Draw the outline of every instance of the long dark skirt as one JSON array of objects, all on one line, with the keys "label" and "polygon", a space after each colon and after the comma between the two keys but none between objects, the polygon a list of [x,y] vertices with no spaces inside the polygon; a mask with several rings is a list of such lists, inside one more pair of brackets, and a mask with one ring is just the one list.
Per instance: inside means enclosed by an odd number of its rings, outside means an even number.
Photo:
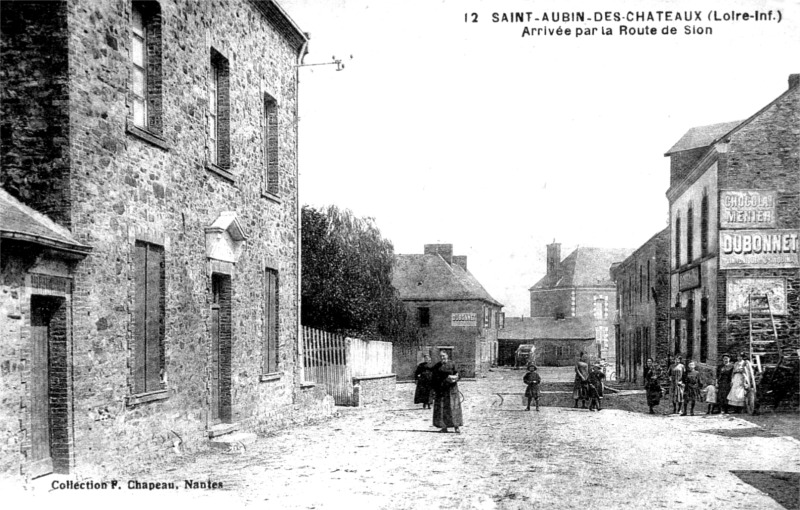
[{"label": "long dark skirt", "polygon": [[457,384],[453,384],[435,391],[435,396],[433,414],[433,425],[439,428],[454,427],[459,427],[463,425],[462,413],[459,392]]},{"label": "long dark skirt", "polygon": [[414,404],[432,404],[433,394],[431,386],[431,378],[429,377],[425,378],[421,378],[417,380],[416,388],[414,396]]},{"label": "long dark skirt", "polygon": [[662,389],[659,383],[654,381],[655,382],[649,382],[646,387],[646,393],[647,405],[651,407],[659,405],[662,394]]},{"label": "long dark skirt", "polygon": [[588,400],[588,381],[585,381],[580,378],[576,376],[575,379],[573,389],[573,400]]}]

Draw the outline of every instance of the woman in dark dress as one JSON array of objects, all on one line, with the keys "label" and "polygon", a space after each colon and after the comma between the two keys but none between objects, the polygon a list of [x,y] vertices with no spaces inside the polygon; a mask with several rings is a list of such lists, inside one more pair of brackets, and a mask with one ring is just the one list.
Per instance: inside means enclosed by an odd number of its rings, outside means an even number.
[{"label": "woman in dark dress", "polygon": [[585,356],[583,352],[581,352],[575,367],[575,378],[573,392],[573,398],[575,402],[575,408],[578,408],[578,401],[580,400],[582,404],[582,408],[586,408],[586,402],[588,399],[588,389],[589,367],[588,363],[585,360]]},{"label": "woman in dark dress", "polygon": [[423,409],[430,409],[433,397],[432,390],[433,366],[430,355],[425,354],[421,363],[417,367],[415,371],[416,391],[415,389],[414,404],[423,404]]},{"label": "woman in dark dress", "polygon": [[433,387],[435,394],[433,414],[433,425],[440,428],[440,432],[447,432],[449,427],[454,427],[455,433],[461,433],[459,428],[463,424],[459,390],[457,384],[459,377],[458,371],[454,363],[450,361],[448,353],[443,351],[440,355],[441,361],[433,366]]},{"label": "woman in dark dress", "polygon": [[662,388],[658,379],[658,373],[652,358],[647,358],[643,376],[647,402],[650,414],[655,414],[654,407],[659,405],[662,394]]},{"label": "woman in dark dress", "polygon": [[732,378],[734,365],[731,363],[731,359],[729,355],[725,354],[722,356],[723,364],[718,367],[717,372],[718,400],[722,414],[729,414],[729,408],[727,398],[731,388]]},{"label": "woman in dark dress", "polygon": [[702,383],[700,374],[696,369],[696,363],[692,360],[688,365],[688,369],[683,376],[684,390],[684,403],[682,416],[686,416],[688,406],[690,415],[694,416],[694,409],[696,401],[702,399],[701,393]]}]

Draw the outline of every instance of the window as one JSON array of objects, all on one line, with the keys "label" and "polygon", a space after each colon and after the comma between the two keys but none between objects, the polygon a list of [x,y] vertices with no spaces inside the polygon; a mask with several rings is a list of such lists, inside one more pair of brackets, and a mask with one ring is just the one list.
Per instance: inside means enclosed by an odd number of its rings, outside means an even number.
[{"label": "window", "polygon": [[701,252],[702,256],[708,255],[708,245],[709,225],[708,196],[704,192],[701,202]]},{"label": "window", "polygon": [[264,278],[264,317],[263,321],[264,327],[263,373],[274,373],[278,371],[278,356],[279,352],[278,343],[279,323],[278,319],[279,307],[279,301],[278,274],[277,270],[266,268]]},{"label": "window", "polygon": [[497,329],[504,329],[505,316],[505,312],[497,312],[496,323]]},{"label": "window", "polygon": [[490,308],[486,307],[484,307],[484,319],[483,324],[484,322],[484,328],[489,328],[491,325],[491,312]]},{"label": "window", "polygon": [[209,92],[208,119],[208,158],[210,163],[219,168],[226,170],[230,168],[230,128],[229,124],[230,118],[229,69],[228,61],[212,48],[211,59],[211,65],[208,88]]},{"label": "window", "polygon": [[131,13],[131,37],[130,54],[131,66],[130,97],[132,121],[133,126],[158,137],[162,136],[162,69],[161,16],[159,4],[155,1],[133,2]]},{"label": "window", "polygon": [[690,204],[688,209],[687,216],[686,234],[687,238],[687,262],[691,262],[693,259],[693,237],[694,233],[693,229],[694,223],[693,212],[693,208],[691,204]]},{"label": "window", "polygon": [[708,358],[708,307],[709,301],[708,297],[705,296],[701,298],[701,302],[700,345],[700,360],[702,363],[706,363]]},{"label": "window", "polygon": [[154,391],[161,389],[164,375],[164,336],[165,294],[164,289],[165,275],[163,247],[148,243],[137,241],[135,245],[134,262],[135,296],[134,325],[134,387],[133,391],[137,394]]},{"label": "window", "polygon": [[639,274],[639,300],[640,304],[643,300],[644,282],[644,271],[643,266],[640,265],[639,268],[640,269]]},{"label": "window", "polygon": [[598,296],[594,298],[594,318],[598,320],[607,319],[607,298],[603,296]]},{"label": "window", "polygon": [[647,265],[647,291],[646,289],[647,296],[647,300],[650,301],[652,297],[651,276],[651,268],[650,261],[648,258]]},{"label": "window", "polygon": [[418,307],[417,310],[417,315],[418,323],[420,327],[430,327],[430,309],[427,307]]},{"label": "window", "polygon": [[278,158],[279,136],[277,106],[276,100],[267,94],[264,95],[264,116],[263,120],[264,126],[263,140],[264,146],[264,189],[267,193],[277,196],[279,192],[279,163]]},{"label": "window", "polygon": [[681,220],[678,216],[675,221],[675,234],[674,238],[675,244],[675,267],[679,267],[681,264]]}]

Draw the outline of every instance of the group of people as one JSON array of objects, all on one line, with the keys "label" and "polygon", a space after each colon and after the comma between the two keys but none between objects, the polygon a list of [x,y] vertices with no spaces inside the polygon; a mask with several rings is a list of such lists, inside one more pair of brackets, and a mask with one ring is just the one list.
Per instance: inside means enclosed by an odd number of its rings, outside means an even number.
[{"label": "group of people", "polygon": [[601,402],[604,395],[604,385],[605,373],[602,364],[596,363],[590,366],[586,359],[585,353],[581,352],[575,366],[575,377],[573,389],[573,398],[575,403],[574,407],[578,408],[579,400],[581,403],[581,407],[585,409],[588,400],[588,407],[589,411],[598,411],[602,410]]},{"label": "group of people", "polygon": [[[730,355],[722,355],[723,364],[718,367],[716,379],[704,387],[701,374],[697,371],[695,362],[691,361],[685,367],[680,355],[675,356],[673,364],[669,367],[669,398],[672,405],[672,414],[680,414],[681,416],[694,415],[696,401],[707,403],[706,414],[718,412],[726,414],[732,411],[740,413],[744,410],[752,414],[755,405],[756,383],[754,371],[746,353],[742,352],[738,361],[732,364]],[[652,358],[647,358],[644,373],[644,386],[650,414],[655,414],[654,407],[658,405],[664,392],[660,382],[658,369]]]},{"label": "group of people", "polygon": [[423,404],[423,409],[430,409],[433,405],[433,425],[439,428],[441,432],[447,433],[449,428],[453,428],[456,433],[460,433],[460,428],[463,424],[460,395],[457,383],[460,378],[456,365],[449,358],[449,354],[445,351],[441,351],[439,363],[433,364],[429,355],[424,355],[423,360],[417,367],[415,371],[416,388],[414,399],[415,404]]}]

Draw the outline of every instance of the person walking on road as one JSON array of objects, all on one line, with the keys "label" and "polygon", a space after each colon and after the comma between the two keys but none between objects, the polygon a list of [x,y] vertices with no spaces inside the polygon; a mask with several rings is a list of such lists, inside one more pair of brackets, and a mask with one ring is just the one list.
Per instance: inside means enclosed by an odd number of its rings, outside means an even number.
[{"label": "person walking on road", "polygon": [[531,402],[535,401],[535,410],[539,412],[539,387],[541,382],[541,378],[537,371],[535,364],[529,363],[528,366],[528,371],[524,376],[523,381],[526,385],[525,397],[527,398],[527,404],[526,411],[530,411],[531,407]]},{"label": "person walking on road", "polygon": [[423,362],[419,363],[415,371],[416,390],[414,396],[414,404],[423,404],[423,409],[430,409],[433,401],[432,385],[433,369],[433,365],[429,354],[423,355]]},{"label": "person walking on road", "polygon": [[702,384],[700,374],[696,369],[696,365],[694,361],[688,362],[688,371],[683,375],[684,391],[684,403],[682,416],[686,416],[688,411],[693,417],[696,401],[701,399],[701,390]]},{"label": "person walking on road", "polygon": [[722,356],[723,364],[718,367],[717,372],[718,403],[720,407],[720,413],[729,414],[728,395],[730,393],[733,373],[733,366],[730,355],[725,354]]},{"label": "person walking on road", "polygon": [[460,401],[460,394],[457,383],[459,379],[458,371],[454,363],[449,360],[449,354],[443,350],[440,354],[440,360],[433,368],[433,387],[435,394],[433,413],[433,425],[440,428],[440,432],[447,432],[449,427],[454,427],[455,433],[460,433],[460,428],[463,424],[462,413]]},{"label": "person walking on road", "polygon": [[682,359],[680,355],[676,355],[674,363],[670,370],[670,400],[672,403],[672,414],[680,413],[684,402],[684,384],[683,380],[685,371],[685,366],[681,363]]},{"label": "person walking on road", "polygon": [[643,375],[647,404],[649,408],[649,414],[655,414],[654,407],[659,405],[662,394],[662,388],[659,382],[657,369],[652,358],[647,358]]},{"label": "person walking on road", "polygon": [[573,392],[573,398],[575,402],[574,408],[578,408],[578,401],[580,400],[582,404],[582,408],[586,408],[586,402],[588,398],[588,389],[589,367],[588,363],[585,360],[585,354],[581,352],[575,366],[575,376]]},{"label": "person walking on road", "polygon": [[727,397],[728,405],[737,407],[736,411],[738,415],[746,406],[748,412],[752,413],[756,388],[754,375],[752,365],[748,359],[746,352],[740,352],[740,360],[735,363],[732,371],[731,388]]}]

